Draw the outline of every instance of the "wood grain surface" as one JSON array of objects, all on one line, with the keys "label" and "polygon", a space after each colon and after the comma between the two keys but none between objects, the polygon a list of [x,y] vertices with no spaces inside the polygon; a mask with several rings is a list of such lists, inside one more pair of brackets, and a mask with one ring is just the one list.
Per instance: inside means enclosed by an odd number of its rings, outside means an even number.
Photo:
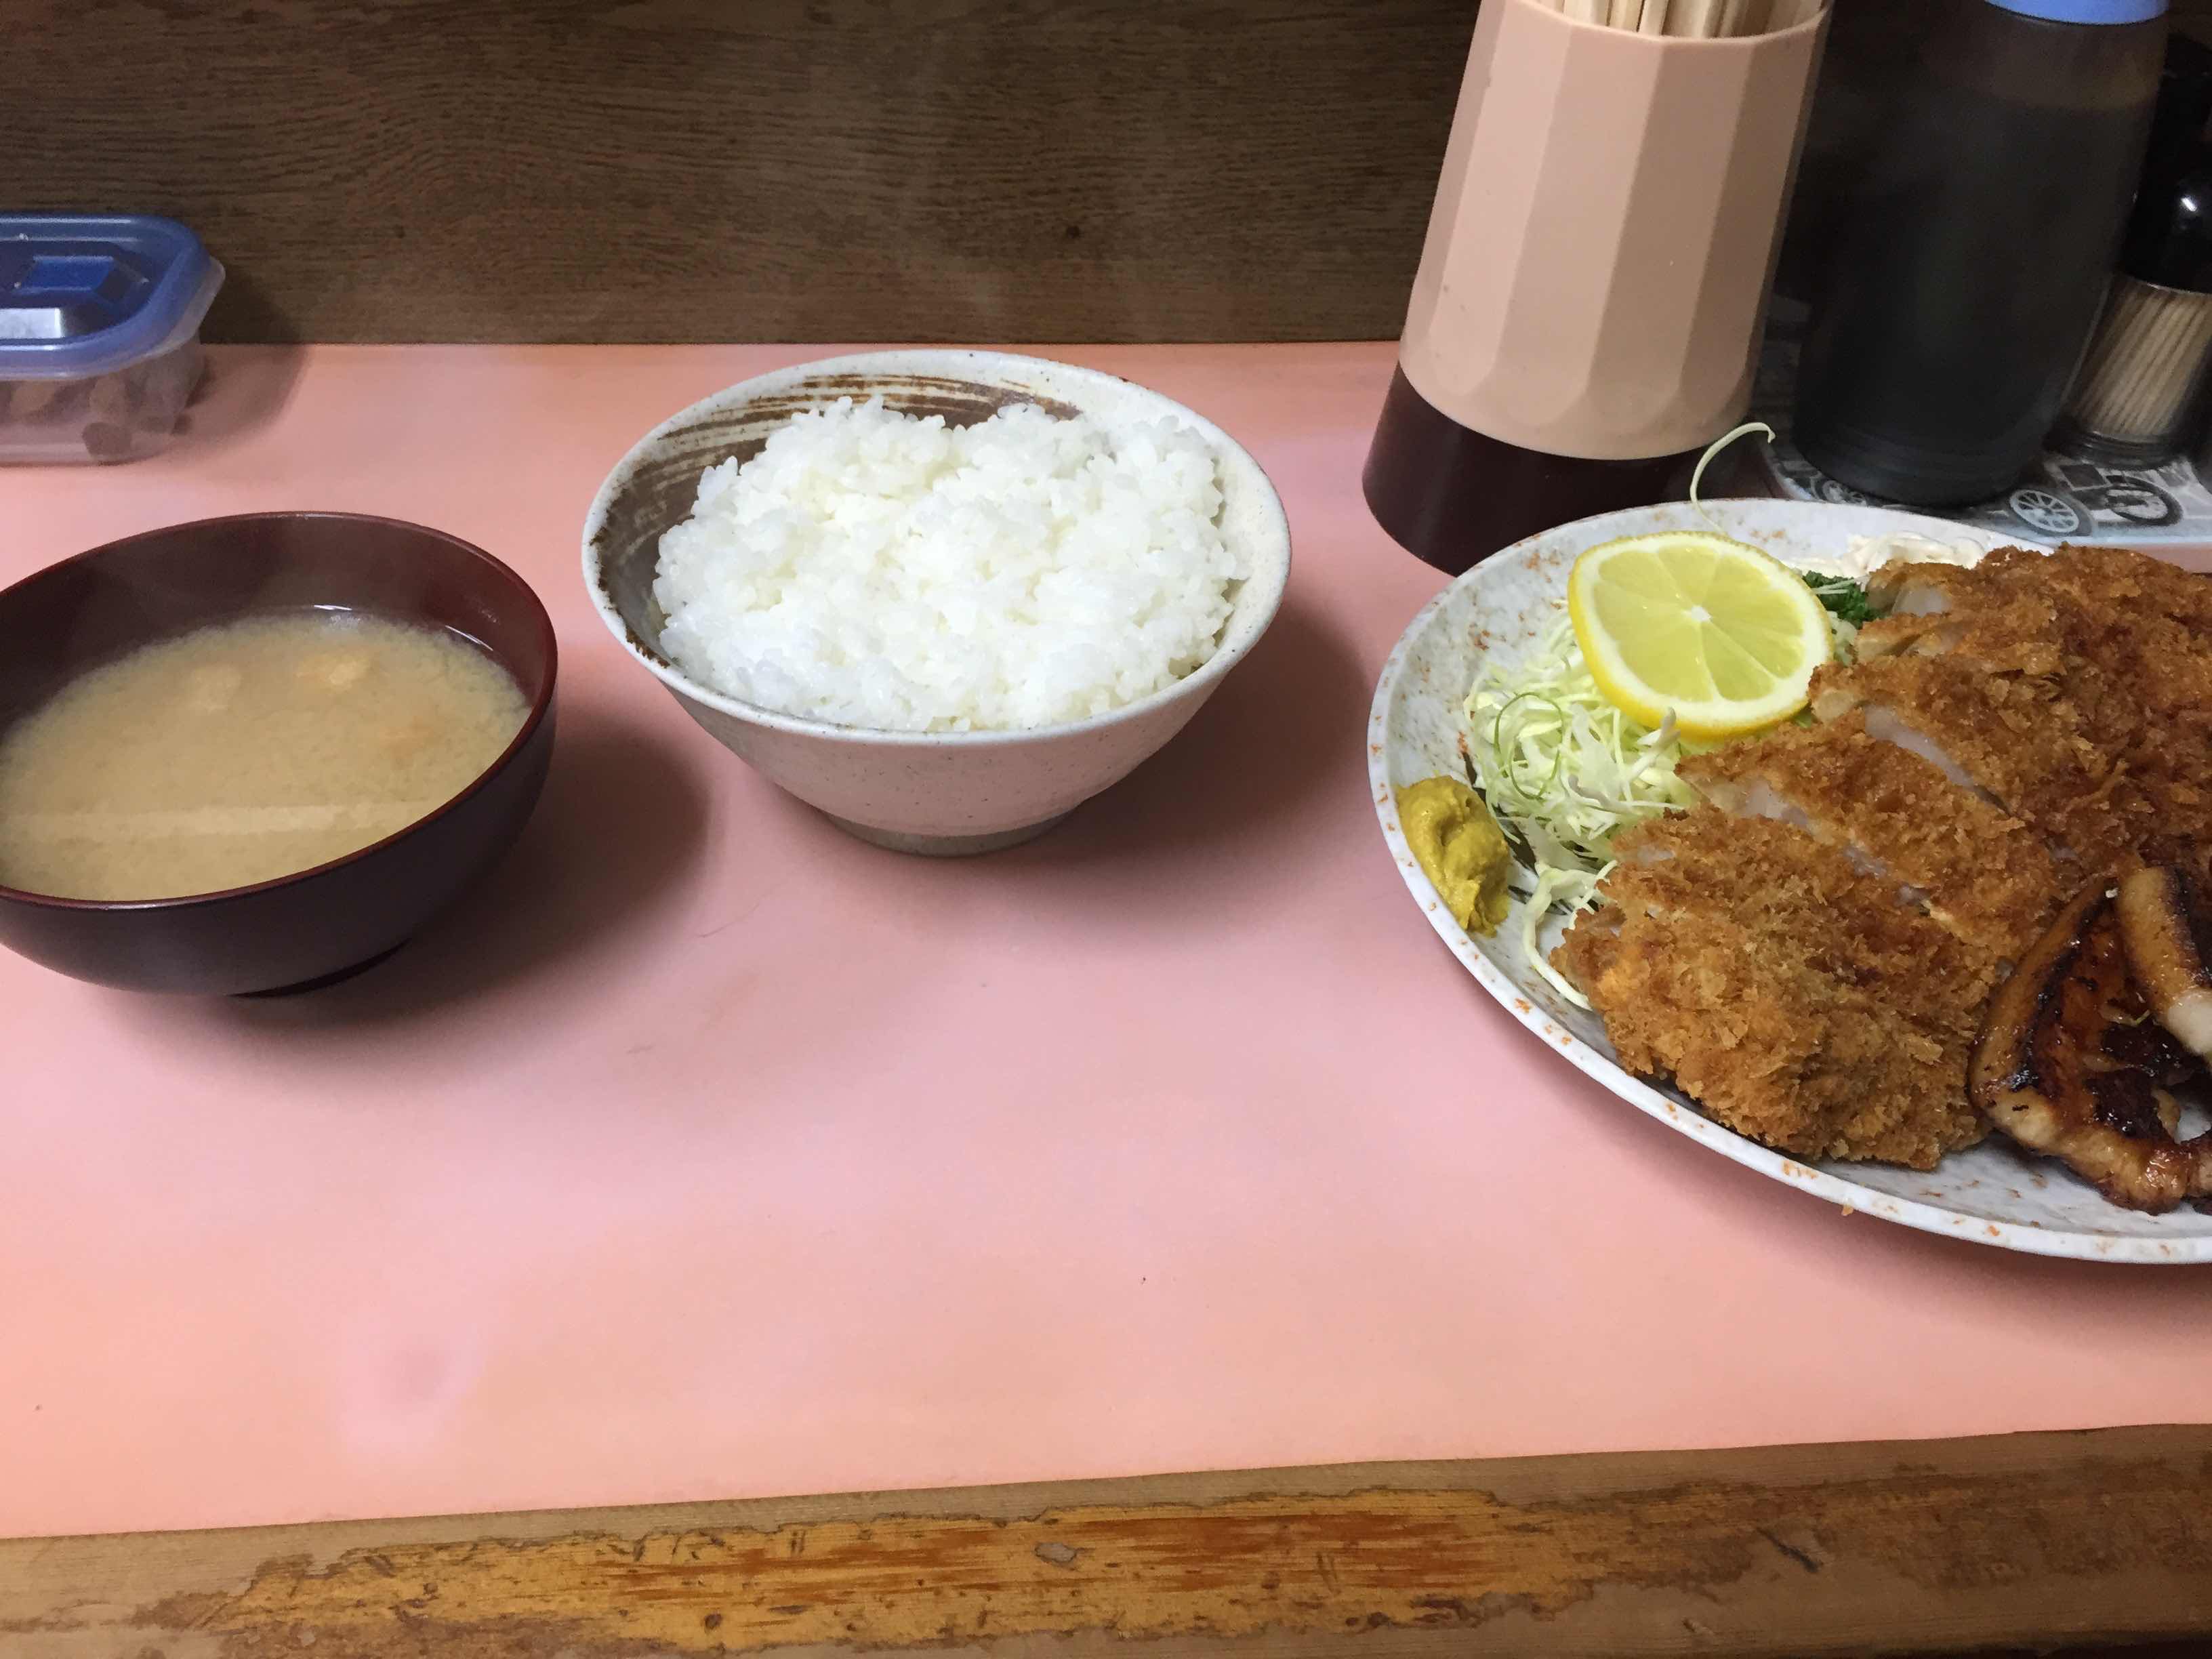
[{"label": "wood grain surface", "polygon": [[10,169],[7,206],[162,210],[194,224],[233,274],[210,326],[211,338],[661,342],[852,338],[1004,341],[1386,337],[1397,333],[1473,21],[1462,0],[9,0],[0,94],[11,130],[34,134],[37,166]]},{"label": "wood grain surface", "polygon": [[[1011,343],[1384,338],[1398,334],[1472,31],[1475,0],[6,0],[0,102],[20,140],[1,206],[166,211],[197,227],[232,272],[208,332],[228,340],[659,342],[859,339]],[[1832,210],[1889,75],[1926,25],[1925,0],[1840,0],[1799,192],[1785,284],[1816,276]],[[2204,34],[2212,0],[2181,0],[2180,23]]]},{"label": "wood grain surface", "polygon": [[316,1659],[459,1654],[476,1659],[951,1650],[975,1654],[1790,1655],[1963,1652],[2006,1644],[2212,1637],[2212,1428],[2176,1428],[1748,1451],[1369,1466],[908,1493],[0,1543],[0,1650],[13,1659],[225,1659],[313,1650]]}]

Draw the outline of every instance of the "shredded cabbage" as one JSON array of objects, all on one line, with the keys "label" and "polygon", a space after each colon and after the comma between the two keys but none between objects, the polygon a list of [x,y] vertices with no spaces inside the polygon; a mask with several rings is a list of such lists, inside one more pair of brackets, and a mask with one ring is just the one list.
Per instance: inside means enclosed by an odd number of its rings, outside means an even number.
[{"label": "shredded cabbage", "polygon": [[1537,884],[1523,915],[1524,942],[1532,964],[1562,995],[1587,1008],[1588,1001],[1549,966],[1537,944],[1538,928],[1554,908],[1571,915],[1595,902],[1597,884],[1611,868],[1613,836],[1631,824],[1695,804],[1696,794],[1674,775],[1680,757],[1711,745],[1689,744],[1675,732],[1671,714],[1656,730],[1647,729],[1606,699],[1585,665],[1570,620],[1563,611],[1527,659],[1509,671],[1486,659],[1466,700],[1469,757],[1480,788],[1492,810],[1526,846]]},{"label": "shredded cabbage", "polygon": [[1570,620],[1563,612],[1546,631],[1530,656],[1509,671],[1486,658],[1465,701],[1473,752],[1485,794],[1494,812],[1510,817],[1545,866],[1589,870],[1609,860],[1613,836],[1629,824],[1694,804],[1697,797],[1674,774],[1674,763],[1687,751],[1669,716],[1656,731],[1646,728],[1605,698],[1586,665]]},{"label": "shredded cabbage", "polygon": [[1771,445],[1777,436],[1773,428],[1764,422],[1753,421],[1742,423],[1725,433],[1706,448],[1693,469],[1687,492],[1688,501],[1717,534],[1728,538],[1730,533],[1704,506],[1699,495],[1703,477],[1709,465],[1719,453],[1739,438],[1755,433],[1763,435]]},{"label": "shredded cabbage", "polygon": [[1549,964],[1540,935],[1545,921],[1555,908],[1571,918],[1595,904],[1598,884],[1613,866],[1609,864],[1596,872],[1551,868],[1541,870],[1522,918],[1522,943],[1528,962],[1563,998],[1586,1010],[1593,1006],[1584,994]]},{"label": "shredded cabbage", "polygon": [[[1487,656],[1463,704],[1468,727],[1468,758],[1474,781],[1535,878],[1522,915],[1522,941],[1530,965],[1565,999],[1588,1010],[1589,1000],[1551,966],[1540,945],[1540,931],[1555,911],[1571,919],[1596,902],[1599,885],[1613,867],[1612,841],[1630,825],[1694,805],[1698,798],[1675,774],[1680,758],[1717,746],[1681,738],[1669,713],[1657,729],[1648,729],[1607,700],[1589,672],[1563,601],[1559,616],[1526,659],[1508,672]],[[1698,491],[1707,465],[1729,443],[1753,432],[1772,441],[1773,428],[1756,421],[1733,428],[1705,450],[1692,476],[1689,502],[1723,537],[1729,533],[1705,507]],[[1836,659],[1853,659],[1857,628],[1825,606]]]}]

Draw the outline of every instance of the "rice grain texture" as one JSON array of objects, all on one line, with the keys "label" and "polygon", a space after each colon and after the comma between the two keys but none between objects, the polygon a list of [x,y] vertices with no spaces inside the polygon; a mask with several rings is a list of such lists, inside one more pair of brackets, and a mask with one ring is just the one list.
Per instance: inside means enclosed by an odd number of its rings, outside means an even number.
[{"label": "rice grain texture", "polygon": [[964,429],[847,399],[780,427],[749,463],[725,460],[702,473],[692,515],[662,537],[654,593],[667,619],[661,647],[681,671],[728,696],[781,713],[878,730],[943,731],[1035,728],[1100,714],[1163,690],[1211,657],[1245,568],[1218,529],[1222,501],[1214,454],[1201,434],[1167,419],[1114,428],[1016,404]]}]

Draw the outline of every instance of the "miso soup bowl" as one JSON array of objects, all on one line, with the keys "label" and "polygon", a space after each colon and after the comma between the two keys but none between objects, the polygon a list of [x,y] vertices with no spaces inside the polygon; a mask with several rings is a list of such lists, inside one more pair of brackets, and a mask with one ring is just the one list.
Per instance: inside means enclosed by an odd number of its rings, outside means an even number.
[{"label": "miso soup bowl", "polygon": [[458,796],[398,833],[338,860],[262,884],[203,895],[130,902],[58,898],[0,886],[0,944],[53,970],[106,986],[137,990],[235,994],[310,988],[368,966],[401,945],[483,874],[517,836],[539,796],[552,752],[556,651],[551,623],[536,595],[511,569],[477,547],[432,529],[383,518],[301,511],[222,518],[171,526],[111,543],[47,568],[0,592],[0,729],[36,707],[72,678],[149,642],[253,613],[333,606],[456,631],[477,641],[514,677],[530,705],[527,718],[509,746]]},{"label": "miso soup bowl", "polygon": [[[1107,374],[1039,359],[969,349],[910,349],[857,355],[796,366],[743,381],[676,415],[639,441],[605,482],[583,526],[583,568],[587,593],[612,635],[703,729],[778,785],[863,840],[902,851],[941,855],[983,853],[1030,839],[1124,776],[1175,737],[1262,636],[1278,611],[1290,574],[1290,535],[1278,495],[1256,461],[1216,425],[1164,396]],[[1120,423],[1167,418],[1199,433],[1213,450],[1224,503],[1219,528],[1248,565],[1212,659],[1176,684],[1118,709],[1079,720],[1024,730],[913,732],[852,726],[780,713],[725,694],[676,667],[660,647],[666,619],[653,594],[661,535],[690,515],[702,470],[731,456],[749,460],[773,430],[800,412],[879,394],[892,410],[971,425],[1015,403]]]}]

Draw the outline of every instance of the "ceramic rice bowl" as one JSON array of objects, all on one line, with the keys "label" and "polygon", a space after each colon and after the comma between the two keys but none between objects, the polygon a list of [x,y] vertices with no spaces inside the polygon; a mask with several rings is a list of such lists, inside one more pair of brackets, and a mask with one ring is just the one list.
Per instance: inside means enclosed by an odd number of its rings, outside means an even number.
[{"label": "ceramic rice bowl", "polygon": [[[739,383],[679,413],[645,436],[611,473],[592,504],[583,530],[583,568],[588,595],[614,635],[702,728],[774,781],[864,840],[900,850],[945,855],[986,852],[1033,838],[1132,770],[1176,735],[1266,631],[1280,604],[1290,568],[1289,532],[1278,496],[1257,462],[1214,424],[1161,395],[1106,374],[1032,358],[970,350],[919,349],[855,355],[784,368]],[[660,649],[665,619],[653,593],[661,535],[690,513],[702,471],[729,456],[750,459],[773,429],[804,410],[880,394],[890,410],[969,426],[1012,404],[1034,404],[1057,416],[1089,415],[1116,424],[1167,417],[1199,432],[1214,449],[1224,503],[1219,526],[1251,573],[1231,591],[1232,609],[1213,656],[1174,685],[1104,714],[1031,730],[938,732],[887,732],[785,714],[717,692],[677,669]]]}]

